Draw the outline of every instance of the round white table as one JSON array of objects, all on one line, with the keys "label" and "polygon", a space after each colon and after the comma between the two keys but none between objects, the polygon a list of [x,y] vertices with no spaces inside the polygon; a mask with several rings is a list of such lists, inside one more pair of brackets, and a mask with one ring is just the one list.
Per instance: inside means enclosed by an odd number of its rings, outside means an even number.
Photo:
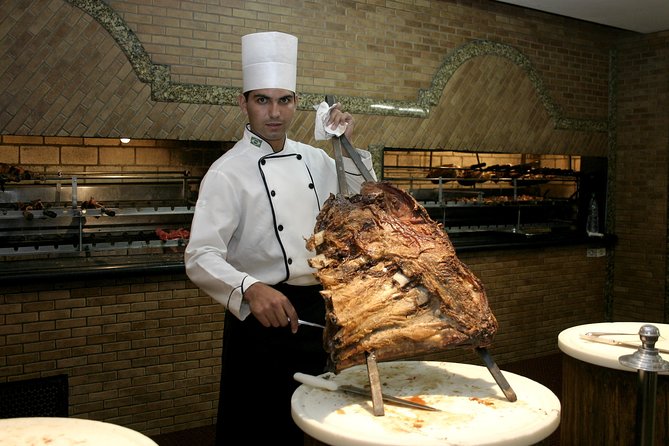
[{"label": "round white table", "polygon": [[[601,338],[625,342],[641,346],[641,342],[638,333],[642,325],[649,324],[656,326],[660,332],[660,337],[655,346],[656,348],[669,349],[669,325],[657,323],[629,322],[609,322],[605,323],[595,323],[575,326],[562,331],[558,336],[558,345],[561,351],[574,358],[594,365],[636,373],[636,370],[620,364],[618,358],[624,355],[633,354],[637,349],[595,342],[579,337],[589,332],[618,333],[609,335],[602,335]],[[669,359],[669,355],[660,354],[665,360]]]},{"label": "round white table", "polygon": [[[365,446],[378,445],[391,446],[482,445],[517,446],[534,444],[546,438],[558,428],[560,421],[561,402],[548,388],[525,377],[508,372],[502,372],[518,396],[517,402],[509,402],[485,367],[457,363],[422,361],[379,362],[379,373],[383,392],[441,409],[436,412],[384,404],[385,415],[373,416],[371,399],[363,397],[301,385],[294,393],[292,399],[292,416],[299,427],[312,438],[331,446]],[[362,365],[349,368],[337,375],[327,374],[321,376],[333,379],[340,385],[346,384],[368,388],[369,380],[366,367]]]},{"label": "round white table", "polygon": [[104,422],[75,418],[43,417],[30,417],[26,418],[16,418],[0,419],[0,446],[70,446],[74,445],[81,446],[158,446],[154,441],[140,433],[124,427]]},{"label": "round white table", "polygon": [[[633,354],[638,348],[605,344],[582,339],[581,335],[591,332],[611,333],[600,337],[641,346],[638,332],[642,325],[650,324],[659,328],[660,336],[655,348],[669,349],[669,325],[650,322],[624,322],[593,323],[575,326],[562,331],[558,336],[558,346],[565,354],[563,364],[561,444],[605,444],[609,446],[625,446],[636,443],[636,410],[639,380],[638,371],[620,364],[618,357]],[[669,426],[667,406],[669,402],[669,378],[665,372],[658,376],[656,409],[655,445],[669,445]],[[662,359],[669,360],[669,355],[661,353]]]}]

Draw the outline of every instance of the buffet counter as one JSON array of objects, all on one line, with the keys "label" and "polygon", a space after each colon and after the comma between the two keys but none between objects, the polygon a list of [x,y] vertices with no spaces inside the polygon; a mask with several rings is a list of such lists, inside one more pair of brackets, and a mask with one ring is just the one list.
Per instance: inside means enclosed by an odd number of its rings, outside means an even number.
[{"label": "buffet counter", "polygon": [[0,274],[0,284],[19,284],[29,282],[75,280],[85,279],[89,280],[110,277],[159,274],[185,274],[184,268],[183,253],[160,254],[105,256],[54,257],[48,259],[32,260],[16,260],[4,262]]},{"label": "buffet counter", "polygon": [[463,232],[448,234],[457,252],[462,252],[526,248],[538,248],[554,246],[584,245],[589,248],[605,248],[613,246],[616,240],[615,236],[607,234],[600,237],[592,237],[577,231],[527,231],[495,231]]},{"label": "buffet counter", "polygon": [[[173,253],[163,252],[147,254],[121,255],[93,255],[87,254],[64,256],[54,256],[50,258],[25,260],[9,259],[1,263],[0,284],[14,284],[29,281],[54,280],[74,280],[128,275],[167,274],[185,274],[182,248]],[[449,235],[457,253],[511,249],[528,249],[555,246],[571,246],[579,245],[588,248],[606,248],[614,244],[614,236],[590,237],[573,233],[539,233],[487,232],[470,232]]]}]

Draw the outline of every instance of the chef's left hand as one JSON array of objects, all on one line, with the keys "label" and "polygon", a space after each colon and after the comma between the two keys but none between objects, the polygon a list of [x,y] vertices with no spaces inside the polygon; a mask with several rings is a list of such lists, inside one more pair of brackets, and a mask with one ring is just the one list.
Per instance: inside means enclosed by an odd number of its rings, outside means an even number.
[{"label": "chef's left hand", "polygon": [[341,107],[341,103],[336,103],[334,108],[330,112],[328,121],[327,126],[331,128],[336,128],[341,125],[345,125],[346,129],[344,135],[353,145],[352,140],[353,129],[355,124],[353,116],[349,113],[343,111]]}]

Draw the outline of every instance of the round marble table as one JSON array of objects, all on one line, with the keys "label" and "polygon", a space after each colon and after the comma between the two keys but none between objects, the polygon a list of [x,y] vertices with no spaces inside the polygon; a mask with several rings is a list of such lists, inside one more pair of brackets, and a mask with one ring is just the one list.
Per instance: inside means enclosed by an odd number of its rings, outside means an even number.
[{"label": "round marble table", "polygon": [[[565,355],[563,362],[561,444],[599,444],[627,446],[635,443],[636,427],[636,409],[639,379],[637,370],[619,364],[619,356],[633,354],[637,349],[584,340],[580,336],[590,332],[617,333],[601,336],[608,339],[641,345],[638,333],[642,325],[649,324],[656,326],[660,332],[660,338],[656,344],[656,348],[669,349],[669,325],[650,322],[610,322],[586,324],[572,327],[561,332],[558,337],[558,346]],[[667,408],[669,401],[669,376],[663,373],[658,375],[656,426],[655,439],[657,445],[669,445],[669,426]],[[661,353],[662,358],[669,361],[669,355]]]},{"label": "round marble table", "polygon": [[[336,446],[361,446],[382,445],[386,446],[487,445],[532,445],[550,436],[559,426],[561,406],[559,400],[548,388],[525,377],[508,372],[502,372],[518,396],[517,402],[509,402],[485,367],[457,363],[422,361],[399,361],[378,363],[383,392],[435,407],[441,411],[435,412],[384,404],[384,416],[373,416],[371,399],[302,385],[294,393],[292,399],[292,416],[300,428],[309,436],[325,444]],[[366,366],[354,366],[337,375],[327,374],[321,376],[333,379],[340,385],[347,384],[362,387],[370,386]]]},{"label": "round marble table", "polygon": [[154,441],[140,433],[124,427],[104,422],[75,418],[43,417],[30,417],[26,418],[16,418],[0,419],[0,446],[70,446],[74,445],[81,446],[158,446]]},{"label": "round marble table", "polygon": [[[603,335],[602,338],[630,343],[640,346],[639,330],[642,325],[649,324],[656,326],[660,332],[660,338],[654,347],[669,350],[669,325],[657,323],[627,322],[610,322],[606,323],[596,323],[581,325],[569,328],[561,332],[558,337],[558,345],[561,351],[574,358],[594,365],[636,373],[636,370],[620,365],[618,357],[634,353],[635,349],[585,340],[580,337],[589,332],[614,333],[624,333],[620,334]],[[669,355],[663,354],[663,358],[668,359]]]}]

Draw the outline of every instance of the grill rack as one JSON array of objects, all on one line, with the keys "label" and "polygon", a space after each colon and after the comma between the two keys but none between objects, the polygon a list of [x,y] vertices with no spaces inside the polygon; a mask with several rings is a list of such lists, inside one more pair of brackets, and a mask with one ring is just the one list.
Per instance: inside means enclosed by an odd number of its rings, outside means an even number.
[{"label": "grill rack", "polygon": [[[38,258],[43,254],[53,256],[81,253],[89,255],[98,251],[127,250],[128,255],[165,250],[171,252],[183,248],[187,242],[187,237],[162,240],[155,231],[189,230],[195,204],[200,177],[192,177],[188,171],[170,171],[166,172],[83,172],[46,174],[39,179],[6,184],[5,190],[0,192],[0,256],[14,258]],[[84,202],[93,199],[102,206],[98,208],[85,208]],[[25,205],[40,202],[44,209],[26,209]]]}]

